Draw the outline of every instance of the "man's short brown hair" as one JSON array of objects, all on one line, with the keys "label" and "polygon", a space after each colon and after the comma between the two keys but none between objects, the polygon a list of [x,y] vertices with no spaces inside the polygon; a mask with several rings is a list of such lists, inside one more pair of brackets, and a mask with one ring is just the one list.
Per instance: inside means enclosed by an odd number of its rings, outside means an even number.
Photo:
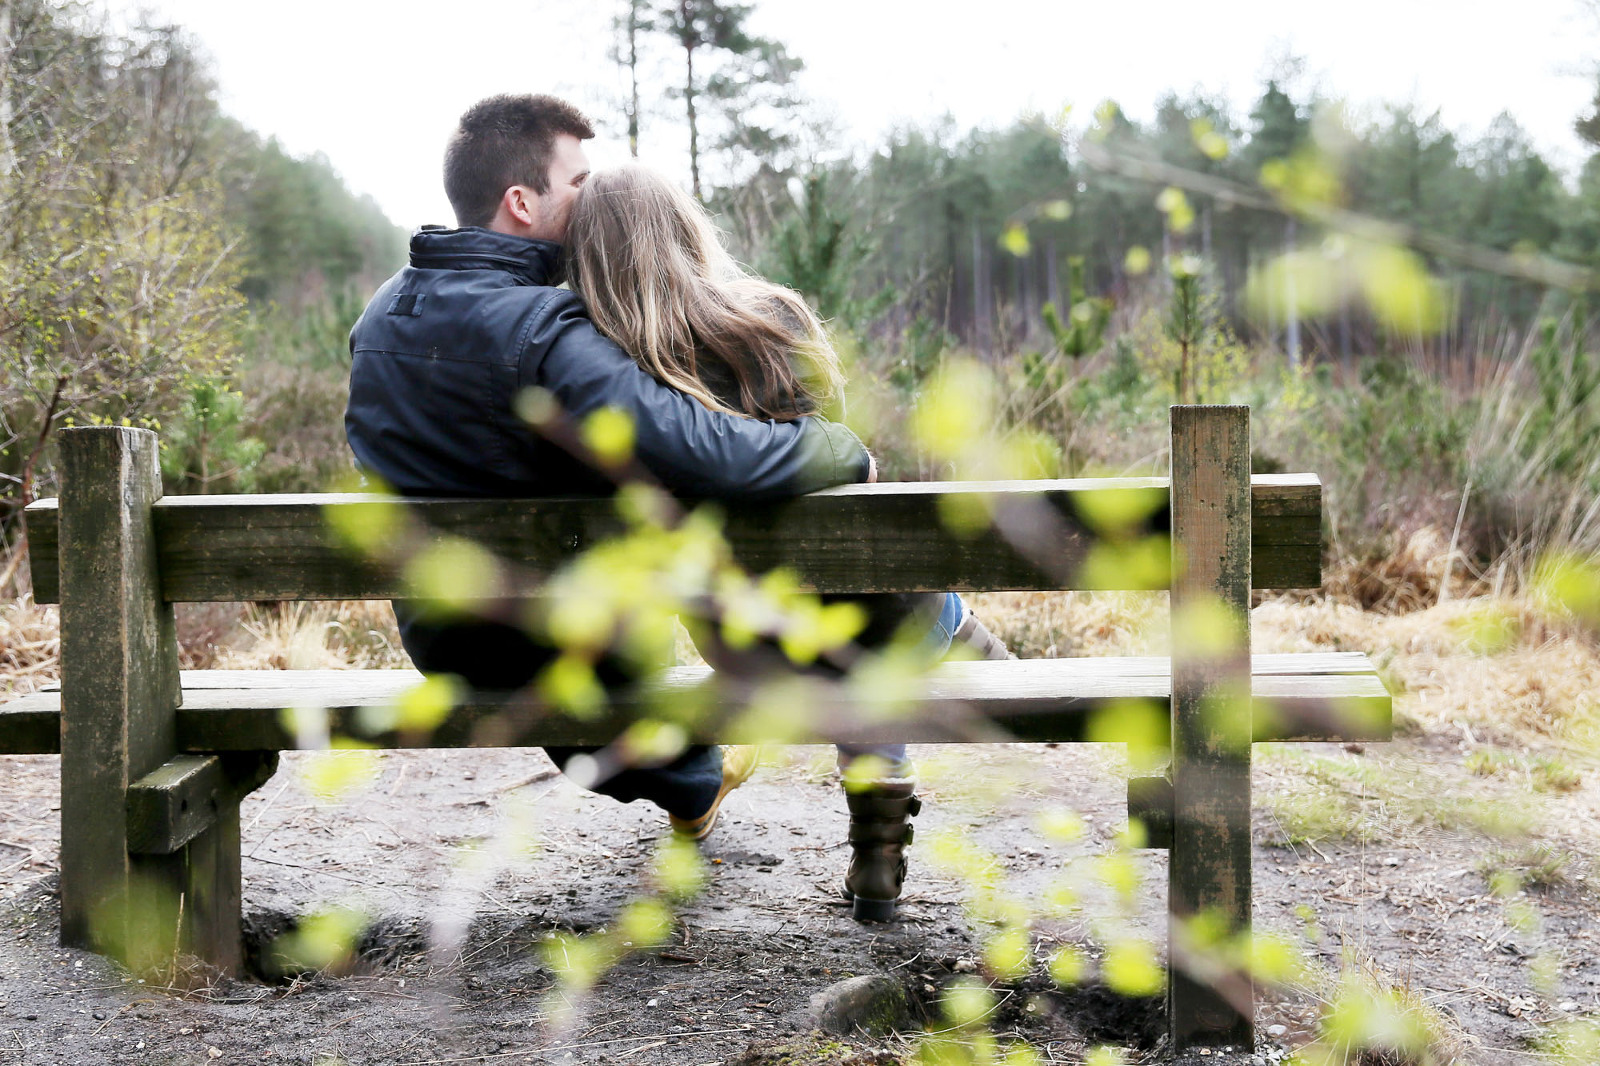
[{"label": "man's short brown hair", "polygon": [[459,226],[486,226],[492,221],[505,190],[514,185],[525,185],[540,194],[547,192],[555,138],[567,133],[581,140],[595,136],[591,122],[574,106],[550,95],[516,95],[502,94],[480,101],[463,114],[445,150],[444,185]]}]

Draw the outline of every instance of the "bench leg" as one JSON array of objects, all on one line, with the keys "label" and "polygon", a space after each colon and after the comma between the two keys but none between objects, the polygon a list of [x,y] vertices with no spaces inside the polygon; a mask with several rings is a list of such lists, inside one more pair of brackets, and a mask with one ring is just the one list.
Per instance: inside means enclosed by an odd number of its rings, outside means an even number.
[{"label": "bench leg", "polygon": [[241,901],[239,806],[242,798],[268,780],[278,767],[277,751],[177,756],[130,786],[126,807],[128,848],[151,882],[166,886],[166,897],[182,900],[169,925],[176,949],[231,972],[243,961],[240,937]]},{"label": "bench leg", "polygon": [[181,868],[173,870],[174,879],[180,879],[189,916],[181,925],[180,944],[182,950],[228,972],[236,972],[242,962],[241,912],[242,908],[240,822],[238,801],[223,804],[216,821],[173,857]]},{"label": "bench leg", "polygon": [[216,820],[171,854],[141,854],[129,846],[127,806],[131,786],[167,763],[176,752],[175,716],[181,698],[173,610],[161,597],[150,508],[162,494],[155,434],[117,426],[65,430],[60,435],[63,472],[60,530],[62,696],[61,903],[63,944],[109,953],[135,969],[161,969],[187,951],[229,970],[240,962],[238,797],[219,805]]},{"label": "bench leg", "polygon": [[1219,940],[1234,947],[1248,943],[1251,916],[1250,765],[1252,730],[1250,707],[1249,609],[1251,564],[1249,408],[1241,406],[1176,406],[1171,409],[1172,441],[1171,501],[1174,566],[1172,597],[1172,744],[1173,819],[1169,869],[1169,1022],[1176,1051],[1198,1044],[1253,1048],[1253,990],[1249,975],[1230,960],[1231,952],[1212,950]]}]

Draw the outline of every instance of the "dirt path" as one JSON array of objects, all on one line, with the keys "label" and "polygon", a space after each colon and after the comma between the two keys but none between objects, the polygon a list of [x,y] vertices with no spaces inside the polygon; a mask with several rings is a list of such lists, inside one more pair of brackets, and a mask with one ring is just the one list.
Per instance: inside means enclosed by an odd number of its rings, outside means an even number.
[{"label": "dirt path", "polygon": [[[245,897],[253,941],[264,944],[296,917],[339,905],[370,916],[359,972],[281,982],[220,981],[182,995],[132,983],[99,957],[55,946],[56,759],[6,759],[0,779],[0,1063],[207,1063],[223,1061],[404,1066],[524,1062],[717,1063],[890,1063],[911,1058],[910,1036],[837,1041],[810,1033],[809,997],[847,975],[887,972],[903,982],[935,1028],[937,992],[977,965],[988,930],[960,874],[931,861],[962,839],[998,860],[1003,891],[1037,909],[1065,882],[1080,888],[1078,905],[1034,926],[1038,956],[1075,944],[1093,957],[1108,938],[1128,932],[1163,943],[1164,852],[1133,852],[1142,885],[1127,907],[1101,884],[1096,857],[1112,854],[1125,817],[1119,761],[1109,748],[922,749],[928,798],[902,923],[859,927],[833,894],[844,863],[842,800],[822,749],[797,749],[735,794],[711,843],[706,890],[681,907],[669,945],[627,957],[564,1010],[543,955],[562,933],[600,930],[630,898],[646,891],[661,818],[643,805],[622,806],[579,792],[534,752],[426,752],[382,755],[376,780],[358,797],[337,805],[313,799],[299,774],[309,756],[297,755],[244,807]],[[1473,824],[1406,810],[1391,781],[1424,782],[1430,795],[1470,785],[1486,804],[1525,799],[1515,783],[1469,777],[1454,746],[1412,739],[1355,753],[1291,748],[1259,760],[1255,901],[1257,927],[1305,946],[1324,979],[1291,992],[1264,992],[1259,1009],[1263,1063],[1308,1040],[1339,972],[1364,973],[1438,1015],[1440,1033],[1473,1062],[1529,1062],[1529,1044],[1564,1017],[1600,1012],[1600,966],[1594,954],[1598,900],[1583,858],[1569,859],[1549,887],[1504,900],[1489,892],[1493,870],[1516,862],[1523,837],[1489,838]],[[1076,1062],[1093,1043],[1114,1043],[1146,1058],[1162,1019],[1152,1001],[1125,1000],[1094,984],[1060,993],[1038,965],[1022,982],[997,984],[992,1029],[1029,1040],[1044,1061]],[[1275,846],[1348,808],[1381,834]],[[1078,813],[1086,831],[1074,841],[1041,830],[1049,813]],[[1537,914],[1538,927],[1513,925],[1524,902]],[[1552,985],[1535,980],[1548,958],[1560,964]],[[1578,853],[1579,840],[1556,835],[1546,846]]]}]

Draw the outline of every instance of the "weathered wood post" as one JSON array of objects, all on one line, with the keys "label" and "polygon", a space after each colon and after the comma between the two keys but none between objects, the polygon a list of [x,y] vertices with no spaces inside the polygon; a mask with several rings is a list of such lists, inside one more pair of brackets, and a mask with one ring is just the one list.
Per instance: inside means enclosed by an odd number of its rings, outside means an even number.
[{"label": "weathered wood post", "polygon": [[1250,763],[1252,737],[1249,609],[1251,586],[1251,498],[1248,406],[1175,406],[1171,408],[1172,622],[1172,734],[1173,831],[1169,861],[1170,1032],[1177,1051],[1195,1044],[1253,1047],[1253,988],[1234,951],[1213,949],[1247,944],[1251,918]]},{"label": "weathered wood post", "polygon": [[173,609],[161,598],[151,508],[162,494],[156,434],[143,429],[99,427],[63,430],[60,439],[63,481],[60,506],[60,595],[62,675],[61,868],[62,943],[116,955],[135,967],[160,964],[182,950],[229,970],[241,962],[238,800],[220,803],[214,821],[180,847],[165,854],[134,854],[129,851],[128,797],[131,786],[176,755],[175,716],[181,697]]}]

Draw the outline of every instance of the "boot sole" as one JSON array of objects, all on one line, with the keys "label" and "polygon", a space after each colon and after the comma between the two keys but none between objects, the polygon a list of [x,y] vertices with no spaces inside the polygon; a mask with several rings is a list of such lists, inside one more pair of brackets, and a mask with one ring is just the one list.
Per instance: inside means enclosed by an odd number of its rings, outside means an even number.
[{"label": "boot sole", "polygon": [[851,895],[853,919],[859,922],[891,922],[897,917],[898,898],[883,900]]}]

